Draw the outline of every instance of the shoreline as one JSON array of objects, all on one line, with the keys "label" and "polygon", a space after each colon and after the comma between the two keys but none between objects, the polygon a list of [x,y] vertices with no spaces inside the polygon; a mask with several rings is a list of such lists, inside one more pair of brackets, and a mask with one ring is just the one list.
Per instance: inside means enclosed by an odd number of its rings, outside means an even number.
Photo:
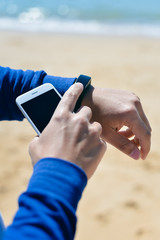
[{"label": "shoreline", "polygon": [[110,21],[106,22],[102,22],[95,20],[90,20],[86,21],[82,20],[67,20],[53,19],[32,21],[28,19],[26,22],[22,22],[18,19],[12,18],[0,18],[0,31],[9,31],[33,33],[33,32],[40,33],[45,33],[62,34],[93,35],[91,36],[99,35],[97,36],[126,37],[142,37],[155,38],[160,39],[160,22],[121,22],[114,22]]}]

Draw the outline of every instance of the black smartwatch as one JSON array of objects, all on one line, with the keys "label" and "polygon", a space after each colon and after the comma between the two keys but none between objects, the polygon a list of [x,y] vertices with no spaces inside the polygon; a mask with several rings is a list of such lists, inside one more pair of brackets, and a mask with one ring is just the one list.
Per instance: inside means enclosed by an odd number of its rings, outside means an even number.
[{"label": "black smartwatch", "polygon": [[75,81],[75,83],[79,83],[78,82],[82,83],[84,87],[83,91],[80,96],[77,102],[74,110],[75,112],[80,108],[82,100],[86,92],[91,84],[91,77],[84,75],[80,75]]}]

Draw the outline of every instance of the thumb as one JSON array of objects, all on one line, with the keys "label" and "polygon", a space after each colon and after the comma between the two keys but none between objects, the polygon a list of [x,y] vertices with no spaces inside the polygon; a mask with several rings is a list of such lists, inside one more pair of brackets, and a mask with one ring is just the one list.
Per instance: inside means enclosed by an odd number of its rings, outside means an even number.
[{"label": "thumb", "polygon": [[139,159],[141,154],[140,155],[140,151],[136,145],[132,141],[125,137],[126,136],[121,135],[117,132],[112,129],[110,129],[106,135],[107,136],[105,140],[109,143],[111,144],[118,149],[132,158],[136,160],[138,160]]}]

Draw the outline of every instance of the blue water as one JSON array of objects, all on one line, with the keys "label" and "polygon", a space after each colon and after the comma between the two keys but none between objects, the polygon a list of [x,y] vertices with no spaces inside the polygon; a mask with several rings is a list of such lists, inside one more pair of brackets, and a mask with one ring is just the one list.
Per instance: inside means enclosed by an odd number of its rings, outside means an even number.
[{"label": "blue water", "polygon": [[7,30],[39,31],[54,32],[67,32],[88,34],[129,35],[143,35],[155,37],[160,37],[160,0],[88,0],[0,0],[0,29]]}]

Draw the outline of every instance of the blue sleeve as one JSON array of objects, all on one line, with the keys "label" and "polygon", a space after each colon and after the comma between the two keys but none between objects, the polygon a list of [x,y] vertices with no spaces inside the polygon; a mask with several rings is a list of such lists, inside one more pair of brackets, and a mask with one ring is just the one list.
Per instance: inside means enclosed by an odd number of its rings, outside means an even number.
[{"label": "blue sleeve", "polygon": [[25,71],[21,70],[14,70],[6,67],[0,67],[0,120],[23,120],[23,116],[20,111],[16,105],[15,101],[16,97],[44,83],[45,83],[49,82],[53,84],[56,89],[63,95],[66,90],[74,83],[75,79],[76,78],[66,78],[51,76],[47,75],[44,71],[36,71],[36,72],[29,70]]},{"label": "blue sleeve", "polygon": [[3,234],[5,230],[5,228],[2,216],[1,217],[1,212],[0,215],[0,240],[2,240]]},{"label": "blue sleeve", "polygon": [[87,182],[87,178],[84,172],[80,168],[73,164],[63,160],[57,159],[48,158],[40,160],[35,166],[33,174],[30,181],[27,191],[20,196],[19,201],[19,209],[14,219],[12,224],[9,226],[4,234],[3,240],[15,240],[19,239],[24,240],[33,240],[37,239],[42,240],[71,240],[74,238],[76,227],[76,212],[77,206]]}]

